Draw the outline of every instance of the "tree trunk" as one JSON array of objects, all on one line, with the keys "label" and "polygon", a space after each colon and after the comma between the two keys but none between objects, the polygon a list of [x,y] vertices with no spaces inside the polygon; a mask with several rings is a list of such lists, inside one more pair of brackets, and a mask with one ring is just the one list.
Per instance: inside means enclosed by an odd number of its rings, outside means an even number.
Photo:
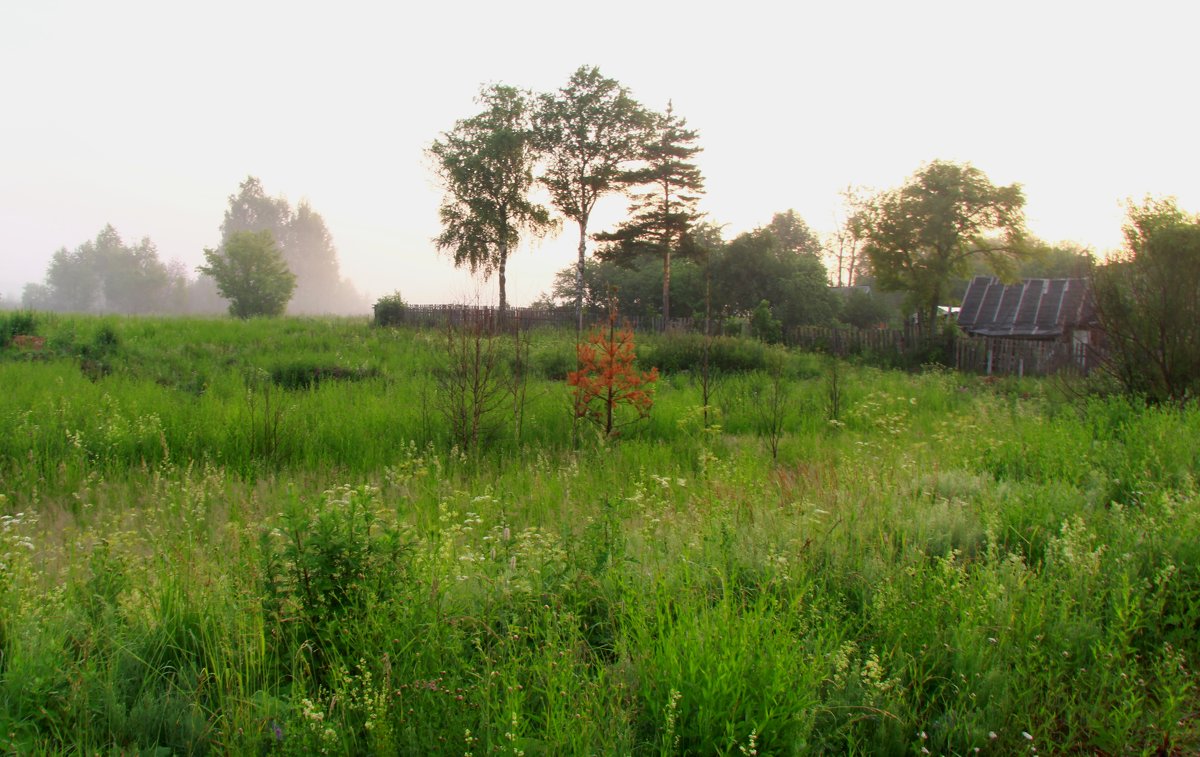
[{"label": "tree trunk", "polygon": [[507,305],[506,292],[506,271],[507,245],[502,243],[499,252],[498,278],[499,282],[499,296],[498,319],[499,324],[502,326],[506,318]]},{"label": "tree trunk", "polygon": [[[670,317],[669,313],[670,307],[669,301],[670,297],[670,274],[672,233],[668,230],[663,230],[664,254],[663,297],[663,333],[668,330]],[[671,192],[669,183],[663,185],[663,222],[668,224],[671,217]]]},{"label": "tree trunk", "polygon": [[580,230],[580,239],[578,249],[578,258],[576,272],[576,299],[577,321],[577,339],[582,334],[583,324],[583,300],[585,259],[586,251],[586,238],[587,218],[578,221]]},{"label": "tree trunk", "polygon": [[925,337],[928,343],[932,343],[936,336],[937,330],[937,322],[938,306],[940,302],[942,289],[940,285],[935,285],[931,294],[931,299],[929,304],[928,319],[925,325]]},{"label": "tree trunk", "polygon": [[664,251],[663,288],[663,332],[667,330],[670,318],[669,312],[670,286],[670,272],[671,252],[669,244]]}]

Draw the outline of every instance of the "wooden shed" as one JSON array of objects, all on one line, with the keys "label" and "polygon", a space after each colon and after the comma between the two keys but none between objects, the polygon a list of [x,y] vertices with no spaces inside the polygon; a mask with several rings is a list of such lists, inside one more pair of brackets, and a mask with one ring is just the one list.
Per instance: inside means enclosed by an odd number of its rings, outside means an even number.
[{"label": "wooden shed", "polygon": [[975,366],[975,370],[1010,373],[1047,373],[1068,366],[1086,371],[1089,366],[1089,354],[1099,335],[1094,306],[1088,281],[1084,278],[1030,279],[1008,285],[991,276],[977,276],[969,283],[956,321],[962,331],[981,340],[971,348],[972,352],[986,356],[986,365]]}]

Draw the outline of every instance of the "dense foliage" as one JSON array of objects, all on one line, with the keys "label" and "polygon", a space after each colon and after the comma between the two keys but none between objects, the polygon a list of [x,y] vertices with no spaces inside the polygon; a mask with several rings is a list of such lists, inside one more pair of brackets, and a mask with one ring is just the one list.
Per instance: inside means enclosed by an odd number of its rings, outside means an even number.
[{"label": "dense foliage", "polygon": [[1105,335],[1104,350],[1105,364],[1127,392],[1154,402],[1182,403],[1200,398],[1200,218],[1183,213],[1171,200],[1149,200],[1129,208],[1125,253],[1093,269],[1092,282],[1097,312]]},{"label": "dense foliage", "polygon": [[882,192],[863,204],[855,222],[877,284],[886,291],[907,291],[912,308],[927,326],[936,322],[936,308],[943,303],[951,279],[964,276],[972,259],[984,258],[997,273],[1010,271],[1014,254],[1021,250],[1024,236],[1024,195],[1018,185],[996,186],[978,169],[968,164],[933,160],[898,188]]},{"label": "dense foliage", "polygon": [[71,252],[64,248],[55,252],[47,269],[44,284],[28,284],[22,297],[25,308],[90,313],[108,312],[125,313],[151,313],[182,309],[184,295],[188,282],[178,266],[170,266],[162,261],[154,244],[147,237],[134,245],[126,244],[112,225],[106,225],[93,240],[86,241]]},{"label": "dense foliage", "polygon": [[221,296],[229,301],[229,313],[239,319],[257,316],[277,316],[283,313],[296,288],[296,277],[286,264],[269,231],[263,230],[257,232],[241,231],[231,234],[220,249],[205,249],[206,264],[196,269],[214,280]]},{"label": "dense foliage", "polygon": [[[750,318],[763,300],[784,331],[799,325],[826,325],[833,321],[840,303],[828,286],[825,269],[819,258],[820,243],[794,211],[776,214],[769,224],[723,242],[716,230],[700,227],[690,240],[691,257],[673,260],[671,279],[672,315],[677,318],[702,318],[705,312],[706,276],[712,316],[719,319]],[[647,319],[662,312],[662,258],[655,253],[636,256],[589,260],[583,270],[585,308],[593,313],[603,312],[609,291],[614,287],[619,294],[623,312]],[[554,302],[572,302],[575,292],[575,269],[559,271],[552,294]]]},{"label": "dense foliage", "polygon": [[268,197],[260,180],[249,175],[239,186],[238,194],[230,195],[220,228],[222,244],[227,244],[233,235],[239,232],[269,232],[285,263],[296,279],[295,291],[287,309],[292,313],[325,313],[342,314],[366,311],[366,302],[349,281],[342,278],[336,248],[323,218],[303,199],[294,210],[285,197]]},{"label": "dense foliage", "polygon": [[[986,381],[940,372],[906,375],[789,354],[775,369],[723,374],[713,397],[718,424],[702,423],[694,374],[663,371],[651,417],[616,443],[572,442],[568,386],[536,367],[574,362],[574,334],[534,333],[526,424],[502,429],[470,457],[452,447],[450,430],[430,400],[446,342],[441,333],[369,328],[365,321],[95,319],[37,315],[45,352],[0,351],[0,691],[0,749],[15,753],[266,753],[837,754],[1196,753],[1200,597],[1200,410],[1162,410],[1115,399],[1068,405],[1049,382]],[[332,379],[288,390],[280,365],[311,365]],[[673,338],[641,339],[642,365],[672,353]],[[772,407],[783,412],[776,462],[760,429],[775,429]]]},{"label": "dense foliage", "polygon": [[524,236],[540,236],[552,227],[548,210],[529,197],[533,182],[533,166],[538,157],[529,94],[511,86],[493,85],[481,91],[477,102],[483,107],[477,115],[459,121],[432,144],[429,150],[444,191],[439,213],[442,229],[435,241],[438,249],[449,252],[456,266],[467,266],[471,272],[482,272],[485,279],[496,273],[499,286],[499,309],[503,313],[507,307],[506,272],[508,258]]}]

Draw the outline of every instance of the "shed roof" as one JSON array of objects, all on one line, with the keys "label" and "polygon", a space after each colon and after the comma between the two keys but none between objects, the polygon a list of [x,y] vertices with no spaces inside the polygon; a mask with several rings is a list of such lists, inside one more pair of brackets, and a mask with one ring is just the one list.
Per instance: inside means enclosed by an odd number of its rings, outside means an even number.
[{"label": "shed roof", "polygon": [[984,336],[1051,338],[1059,336],[1066,331],[1085,326],[1095,318],[1087,280],[1082,278],[1054,279],[1030,279],[1007,285],[990,276],[976,276],[968,285],[958,317],[958,326],[969,333]]}]

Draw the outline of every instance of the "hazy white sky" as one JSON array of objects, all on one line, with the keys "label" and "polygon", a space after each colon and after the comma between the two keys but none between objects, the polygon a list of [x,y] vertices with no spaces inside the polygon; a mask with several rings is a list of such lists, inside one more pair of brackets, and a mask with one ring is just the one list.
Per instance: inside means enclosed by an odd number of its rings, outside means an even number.
[{"label": "hazy white sky", "polygon": [[[680,2],[448,2],[410,11],[398,3],[115,0],[4,2],[0,21],[0,295],[15,299],[26,281],[40,281],[53,251],[77,246],[111,222],[128,242],[150,236],[164,258],[199,265],[204,247],[216,245],[227,198],[247,175],[259,176],[268,193],[308,201],[325,219],[339,250],[343,272],[374,297],[398,288],[410,302],[494,299],[495,281],[477,284],[433,249],[440,193],[423,151],[436,136],[476,110],[473,98],[482,83],[502,82],[542,91],[558,88],[580,64],[597,65],[648,106],[662,110],[669,100],[700,134],[708,193],[701,206],[732,235],[765,223],[774,212],[794,208],[819,232],[833,228],[839,189],[851,184],[891,188],[931,159],[970,161],[997,183],[1022,183],[1032,232],[1050,241],[1074,240],[1100,251],[1119,246],[1123,198],[1172,193],[1186,210],[1200,210],[1200,152],[1196,145],[1196,82],[1200,61],[1193,42],[1200,4],[1189,2],[791,2],[684,3]],[[510,300],[523,304],[549,288],[553,273],[573,260],[576,239],[569,225],[560,237],[517,252],[510,262]],[[594,230],[621,217],[625,202],[615,198],[602,208]]]}]

